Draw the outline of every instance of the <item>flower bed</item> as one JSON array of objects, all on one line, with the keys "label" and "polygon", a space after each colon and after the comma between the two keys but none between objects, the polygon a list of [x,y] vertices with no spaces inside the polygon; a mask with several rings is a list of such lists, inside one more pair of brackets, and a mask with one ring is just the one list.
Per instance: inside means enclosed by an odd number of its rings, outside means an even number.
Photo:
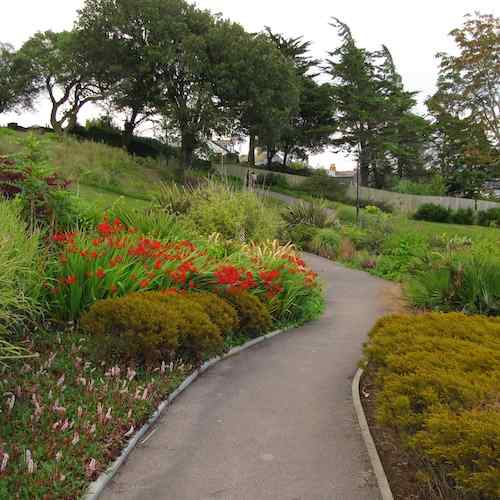
[{"label": "flower bed", "polygon": [[494,500],[500,497],[500,412],[498,404],[500,393],[500,319],[479,316],[467,316],[463,314],[433,314],[414,316],[395,316],[381,319],[372,332],[365,350],[368,372],[375,385],[375,405],[377,421],[380,425],[393,430],[399,438],[398,444],[415,458],[410,461],[420,464],[418,476],[422,489],[429,489],[431,498]]}]

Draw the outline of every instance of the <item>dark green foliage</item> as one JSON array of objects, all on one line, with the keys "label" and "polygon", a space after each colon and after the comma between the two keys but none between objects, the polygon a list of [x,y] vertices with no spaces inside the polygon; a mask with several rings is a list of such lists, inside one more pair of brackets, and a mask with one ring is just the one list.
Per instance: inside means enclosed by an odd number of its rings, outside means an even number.
[{"label": "dark green foliage", "polygon": [[315,174],[307,178],[307,180],[299,186],[300,190],[305,192],[315,197],[324,198],[333,201],[346,202],[347,198],[346,196],[347,184],[333,177],[329,176],[325,174]]},{"label": "dark green foliage", "polygon": [[304,250],[307,249],[309,244],[312,240],[318,231],[317,227],[307,224],[298,224],[294,226],[286,228],[282,231],[281,238],[284,241],[290,241],[299,248]]},{"label": "dark green foliage", "polygon": [[269,332],[272,326],[272,319],[268,309],[258,297],[247,292],[241,291],[235,291],[227,295],[227,299],[236,309],[238,314],[240,325],[240,331],[251,338],[255,338]]},{"label": "dark green foliage", "polygon": [[438,268],[423,271],[410,281],[408,291],[413,303],[419,307],[429,309],[436,309],[444,311],[464,311],[468,313],[474,313],[490,315],[500,315],[500,267],[496,258],[486,255],[478,255],[476,256],[459,256],[444,264],[440,264]]},{"label": "dark green foliage", "polygon": [[500,227],[500,208],[493,208],[488,210],[479,212],[478,215],[478,224],[484,226],[496,226]]},{"label": "dark green foliage", "polygon": [[475,214],[473,208],[464,209],[460,208],[455,211],[451,211],[449,222],[454,224],[467,225],[473,225],[475,221]]},{"label": "dark green foliage", "polygon": [[435,222],[446,223],[450,221],[451,214],[449,209],[436,204],[429,203],[420,206],[414,215],[415,220],[421,220],[431,222]]}]

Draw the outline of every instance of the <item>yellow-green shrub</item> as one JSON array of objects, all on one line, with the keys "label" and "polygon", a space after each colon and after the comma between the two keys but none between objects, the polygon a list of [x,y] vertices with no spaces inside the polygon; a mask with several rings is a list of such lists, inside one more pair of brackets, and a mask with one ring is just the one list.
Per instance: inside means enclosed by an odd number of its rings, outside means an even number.
[{"label": "yellow-green shrub", "polygon": [[493,319],[482,316],[468,316],[461,314],[434,314],[413,316],[392,316],[379,321],[370,335],[370,339],[365,349],[365,359],[374,371],[377,388],[376,413],[379,422],[398,431],[405,445],[413,450],[444,477],[452,488],[463,491],[472,498],[492,499],[500,497],[500,408],[498,404],[500,393],[500,319]]},{"label": "yellow-green shrub", "polygon": [[218,327],[212,323],[201,307],[181,297],[165,297],[165,300],[157,300],[160,294],[146,293],[136,293],[120,298],[97,301],[82,318],[81,325],[84,331],[94,336],[101,352],[108,357],[117,357],[142,363],[180,358],[189,362],[198,363],[204,358],[222,350],[223,344],[221,333]]},{"label": "yellow-green shrub", "polygon": [[199,292],[195,293],[191,293],[186,297],[195,303],[200,305],[211,320],[216,325],[224,335],[226,335],[237,330],[239,326],[239,319],[235,307],[225,300],[214,293],[206,292]]},{"label": "yellow-green shrub", "polygon": [[244,291],[238,291],[227,294],[227,299],[236,309],[238,314],[240,326],[240,332],[250,337],[257,337],[269,331],[272,326],[272,319],[269,311],[265,305],[256,296]]}]

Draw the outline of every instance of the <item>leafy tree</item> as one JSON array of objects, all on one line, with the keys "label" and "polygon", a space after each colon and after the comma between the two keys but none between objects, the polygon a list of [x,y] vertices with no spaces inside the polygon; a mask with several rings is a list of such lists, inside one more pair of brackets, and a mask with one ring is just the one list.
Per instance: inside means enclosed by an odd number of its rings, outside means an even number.
[{"label": "leafy tree", "polygon": [[437,54],[441,61],[436,93],[426,102],[433,121],[433,144],[435,155],[435,161],[446,181],[449,193],[474,197],[478,196],[488,176],[498,174],[500,170],[499,106],[500,72],[499,54],[500,42],[500,20],[493,16],[476,13],[475,17],[468,15],[463,27],[450,32],[459,50],[458,55]]},{"label": "leafy tree", "polygon": [[77,31],[65,31],[57,33],[50,31],[37,33],[24,44],[20,51],[21,56],[28,62],[36,84],[45,89],[49,96],[52,106],[50,121],[53,128],[58,134],[72,130],[77,122],[77,117],[79,112],[85,104],[102,100],[105,96],[103,87],[100,85],[94,62],[88,57],[87,42]]},{"label": "leafy tree", "polygon": [[0,113],[6,112],[17,107],[30,107],[39,90],[34,80],[29,62],[18,53],[15,52],[12,46],[0,43]]},{"label": "leafy tree", "polygon": [[131,2],[123,2],[92,0],[87,0],[83,8],[79,13],[77,28],[87,40],[93,40],[92,51],[88,56],[102,65],[106,65],[106,71],[100,72],[112,90],[108,98],[111,108],[125,115],[123,130],[123,144],[128,147],[137,127],[157,113],[161,91],[157,78],[157,60],[153,51],[149,52],[151,32],[146,28],[148,15],[152,15],[150,4],[145,3],[142,7]]},{"label": "leafy tree", "polygon": [[217,92],[222,104],[228,111],[236,132],[248,135],[250,139],[248,162],[254,165],[257,137],[260,144],[268,145],[268,160],[273,156],[282,133],[289,120],[292,113],[299,106],[300,82],[293,66],[280,52],[265,34],[248,34],[239,24],[225,22],[218,23],[211,39],[211,53],[217,57],[212,67],[212,80],[216,82]]},{"label": "leafy tree", "polygon": [[329,54],[326,71],[332,78],[332,92],[336,110],[339,136],[332,141],[334,145],[349,152],[356,152],[359,156],[361,184],[382,188],[392,183],[392,177],[396,172],[401,176],[409,170],[408,166],[411,161],[415,162],[422,152],[427,136],[426,121],[411,112],[415,104],[415,93],[405,90],[400,76],[397,72],[390,51],[384,46],[378,52],[370,52],[357,46],[349,27],[337,19],[331,25],[337,29],[343,43]]},{"label": "leafy tree", "polygon": [[304,41],[302,37],[287,38],[281,34],[273,33],[270,28],[266,26],[266,34],[284,57],[288,59],[295,69],[300,87],[299,105],[283,128],[278,145],[268,145],[268,150],[279,149],[283,151],[283,164],[286,165],[290,155],[306,160],[309,152],[321,152],[330,141],[331,136],[335,130],[334,112],[330,86],[325,84],[319,84],[314,80],[317,75],[314,70],[320,62],[309,55],[311,42]]},{"label": "leafy tree", "polygon": [[440,61],[440,72],[438,80],[438,90],[437,94],[442,102],[446,102],[449,112],[455,116],[466,117],[478,125],[496,146],[500,147],[500,18],[490,15],[483,15],[476,12],[475,16],[467,15],[464,25],[450,33],[456,43],[458,50],[458,55],[451,55],[443,53],[437,54]]}]

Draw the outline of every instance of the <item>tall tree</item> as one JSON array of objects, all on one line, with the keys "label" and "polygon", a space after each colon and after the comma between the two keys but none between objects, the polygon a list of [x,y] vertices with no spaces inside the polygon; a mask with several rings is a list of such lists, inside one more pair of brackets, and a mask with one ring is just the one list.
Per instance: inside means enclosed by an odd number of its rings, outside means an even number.
[{"label": "tall tree", "polygon": [[295,69],[298,80],[300,93],[298,106],[284,125],[277,144],[268,144],[267,148],[272,152],[279,148],[283,153],[283,163],[285,167],[290,156],[295,156],[305,160],[310,152],[320,152],[329,144],[331,135],[335,132],[335,125],[333,103],[330,86],[326,84],[318,84],[315,79],[318,75],[315,71],[320,62],[310,56],[311,41],[303,41],[303,37],[296,37],[288,38],[281,34],[275,33],[268,27],[266,27],[266,34],[284,57],[288,59]]},{"label": "tall tree", "polygon": [[332,143],[349,152],[356,152],[359,158],[361,183],[379,188],[387,187],[395,174],[403,175],[408,168],[408,162],[422,152],[423,144],[426,140],[426,132],[425,121],[411,111],[415,104],[415,93],[405,90],[401,77],[397,72],[390,51],[384,45],[380,51],[370,52],[357,46],[349,27],[337,19],[331,25],[336,28],[342,40],[342,44],[330,54],[326,69],[332,78],[332,91],[337,111],[338,135]]},{"label": "tall tree", "polygon": [[65,31],[57,33],[49,31],[37,33],[26,42],[20,50],[20,54],[29,63],[31,70],[35,76],[36,83],[48,93],[52,106],[50,118],[50,122],[56,133],[60,134],[65,131],[69,131],[76,125],[78,113],[87,103],[99,101],[105,99],[105,93],[96,73],[97,67],[94,61],[88,57],[87,41],[76,32]]},{"label": "tall tree", "polygon": [[440,72],[438,80],[438,93],[442,102],[446,102],[451,114],[469,119],[481,127],[496,147],[500,147],[500,18],[490,15],[484,15],[476,12],[475,16],[467,15],[463,26],[454,30],[450,33],[456,43],[458,51],[458,55],[451,55],[444,53],[437,54],[440,61]]},{"label": "tall tree", "polygon": [[37,95],[39,90],[32,73],[30,63],[20,54],[15,52],[12,46],[0,42],[0,114],[19,107],[31,107],[33,100]]},{"label": "tall tree", "polygon": [[332,92],[337,112],[338,130],[340,136],[333,141],[335,145],[348,152],[356,152],[359,156],[361,185],[368,186],[370,179],[370,166],[372,158],[371,149],[376,133],[376,127],[379,120],[376,118],[380,111],[380,105],[381,99],[377,92],[377,83],[374,77],[375,70],[371,54],[364,49],[358,47],[348,26],[335,18],[331,24],[338,32],[342,40],[342,44],[336,49],[330,52],[326,70],[332,79]]}]

